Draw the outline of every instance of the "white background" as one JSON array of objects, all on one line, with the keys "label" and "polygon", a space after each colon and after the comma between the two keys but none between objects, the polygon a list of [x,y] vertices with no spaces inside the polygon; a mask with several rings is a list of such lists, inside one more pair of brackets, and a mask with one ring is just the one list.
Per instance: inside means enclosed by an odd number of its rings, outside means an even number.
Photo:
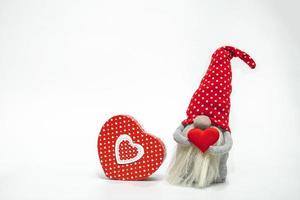
[{"label": "white background", "polygon": [[[42,1],[1,0],[0,5],[0,200],[23,199],[102,199],[273,199],[299,199],[300,179],[299,114],[300,67],[299,56],[300,46],[299,5],[297,1],[249,1],[202,1],[198,0],[188,1],[145,0],[75,1],[60,0]],[[169,185],[163,178],[175,146],[172,136],[173,131],[185,117],[185,112],[189,102],[208,66],[211,54],[221,45],[233,45],[249,53],[258,64],[254,71],[238,59],[232,60],[233,82],[232,104],[230,122],[234,144],[228,163],[229,170],[227,183],[213,186],[202,190]],[[97,139],[101,126],[107,119],[116,114],[130,114],[141,122],[146,130],[160,137],[166,143],[168,155],[162,166],[148,181],[136,182],[120,182],[105,179],[97,155]]]}]

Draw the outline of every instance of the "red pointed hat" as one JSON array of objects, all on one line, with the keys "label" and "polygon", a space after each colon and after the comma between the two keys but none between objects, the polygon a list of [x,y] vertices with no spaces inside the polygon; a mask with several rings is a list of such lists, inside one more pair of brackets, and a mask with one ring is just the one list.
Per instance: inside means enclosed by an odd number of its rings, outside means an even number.
[{"label": "red pointed hat", "polygon": [[193,95],[189,105],[186,113],[188,117],[181,123],[185,126],[189,124],[193,123],[194,118],[200,115],[205,115],[209,117],[213,125],[221,128],[225,130],[230,131],[229,123],[230,101],[230,95],[232,91],[232,84],[231,86],[232,74],[230,60],[234,57],[238,57],[250,66],[249,67],[253,69],[256,65],[253,59],[246,53],[236,48],[229,46],[225,46],[216,50],[212,56],[211,62],[206,73],[201,82],[199,87]]}]

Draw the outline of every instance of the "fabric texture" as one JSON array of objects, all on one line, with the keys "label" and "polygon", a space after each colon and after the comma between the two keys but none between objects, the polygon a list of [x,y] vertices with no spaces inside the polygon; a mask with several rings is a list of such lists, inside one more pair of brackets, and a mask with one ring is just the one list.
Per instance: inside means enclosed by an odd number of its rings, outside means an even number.
[{"label": "fabric texture", "polygon": [[230,101],[230,95],[232,91],[232,87],[231,83],[232,79],[232,73],[230,61],[233,57],[237,57],[244,61],[249,67],[253,69],[256,65],[253,59],[246,53],[236,48],[229,46],[224,46],[216,50],[212,56],[211,62],[206,73],[201,82],[199,87],[193,95],[191,99],[190,103],[186,112],[187,118],[181,123],[185,126],[189,124],[193,123],[194,118],[200,115],[205,115],[209,117],[213,125],[221,128],[227,131],[230,131],[229,123]]}]

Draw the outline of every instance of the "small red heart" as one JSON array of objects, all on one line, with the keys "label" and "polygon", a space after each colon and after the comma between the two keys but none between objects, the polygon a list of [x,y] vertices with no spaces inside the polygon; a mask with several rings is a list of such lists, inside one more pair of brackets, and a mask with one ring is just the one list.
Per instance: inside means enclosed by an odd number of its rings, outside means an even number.
[{"label": "small red heart", "polygon": [[208,128],[204,130],[199,129],[197,128],[193,128],[195,129],[191,129],[188,133],[188,139],[204,153],[206,152],[209,147],[217,142],[219,138],[219,133],[217,129],[215,128]]},{"label": "small red heart", "polygon": [[126,115],[118,115],[111,118],[103,125],[98,138],[98,151],[100,162],[106,176],[111,179],[122,180],[141,180],[145,179],[155,172],[161,165],[165,157],[165,147],[162,141],[158,138],[144,131],[143,129],[135,119]]},{"label": "small red heart", "polygon": [[138,149],[134,146],[128,141],[122,141],[119,146],[119,154],[120,160],[127,160],[131,158],[135,158],[138,154]]}]

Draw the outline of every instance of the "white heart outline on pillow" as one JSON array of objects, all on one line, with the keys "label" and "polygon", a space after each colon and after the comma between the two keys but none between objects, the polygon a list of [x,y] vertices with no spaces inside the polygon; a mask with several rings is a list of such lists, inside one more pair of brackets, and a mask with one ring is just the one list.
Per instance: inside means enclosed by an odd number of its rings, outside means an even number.
[{"label": "white heart outline on pillow", "polygon": [[[129,135],[125,134],[121,134],[117,139],[115,145],[115,154],[116,160],[118,164],[127,164],[132,163],[140,159],[144,154],[144,149],[140,144],[134,143],[133,143],[132,139]],[[137,155],[133,158],[131,158],[126,160],[122,160],[120,159],[119,150],[120,143],[124,141],[128,141],[131,146],[137,148]]]}]

